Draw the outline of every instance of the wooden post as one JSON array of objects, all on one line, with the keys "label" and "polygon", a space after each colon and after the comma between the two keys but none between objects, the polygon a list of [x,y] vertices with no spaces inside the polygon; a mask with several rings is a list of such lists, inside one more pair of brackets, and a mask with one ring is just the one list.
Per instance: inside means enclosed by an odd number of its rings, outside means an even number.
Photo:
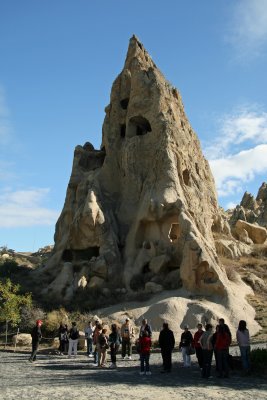
[{"label": "wooden post", "polygon": [[6,319],[6,332],[5,337],[6,335],[5,340],[5,350],[7,345],[7,340],[8,326],[8,322]]},{"label": "wooden post", "polygon": [[15,342],[14,352],[16,352],[17,339],[18,337],[19,331],[19,327],[18,327],[16,336],[15,341]]}]

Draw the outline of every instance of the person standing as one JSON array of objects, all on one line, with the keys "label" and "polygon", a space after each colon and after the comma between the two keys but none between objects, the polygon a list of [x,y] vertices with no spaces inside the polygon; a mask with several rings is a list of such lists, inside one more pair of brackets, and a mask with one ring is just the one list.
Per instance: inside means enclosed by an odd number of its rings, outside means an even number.
[{"label": "person standing", "polygon": [[183,358],[184,366],[185,367],[190,367],[191,365],[191,358],[189,354],[188,353],[189,349],[192,344],[193,340],[193,337],[190,331],[189,330],[189,326],[187,325],[184,326],[184,331],[181,335],[181,339],[180,341],[179,348],[181,349]]},{"label": "person standing", "polygon": [[151,339],[148,335],[148,331],[144,330],[140,339],[140,375],[151,375],[150,366],[149,364],[151,344]]},{"label": "person standing", "polygon": [[213,352],[213,343],[212,345],[213,335],[212,326],[211,324],[207,324],[204,331],[199,340],[199,345],[201,346],[202,352],[202,359],[203,363],[202,372],[202,377],[207,379],[210,378],[211,367]]},{"label": "person standing", "polygon": [[125,359],[126,357],[126,352],[128,355],[128,359],[131,360],[132,358],[132,346],[134,339],[135,335],[134,334],[134,329],[130,323],[130,321],[128,317],[127,317],[124,324],[123,323],[121,327],[122,347],[122,358]]},{"label": "person standing", "polygon": [[98,367],[105,367],[105,365],[107,350],[109,348],[108,339],[107,334],[106,336],[107,331],[104,327],[98,337],[97,347],[98,349]]},{"label": "person standing", "polygon": [[248,330],[246,325],[246,321],[240,319],[238,329],[236,333],[236,338],[239,346],[241,357],[241,358],[243,369],[246,373],[250,373],[250,339],[249,330]]},{"label": "person standing", "polygon": [[88,325],[85,329],[85,337],[87,344],[87,356],[91,358],[92,356],[93,358],[93,347],[92,349],[93,341],[93,331],[92,322],[90,321],[89,320]]},{"label": "person standing", "polygon": [[151,339],[152,335],[152,331],[151,327],[148,323],[147,319],[143,319],[142,322],[139,333],[139,338],[141,338],[144,330],[146,330],[148,333],[148,335]]},{"label": "person standing", "polygon": [[93,335],[94,353],[93,352],[94,360],[94,366],[98,366],[98,344],[97,346],[98,341],[98,337],[100,334],[102,329],[102,325],[101,327],[99,320],[95,320],[95,325],[93,329]]},{"label": "person standing", "polygon": [[163,361],[163,370],[160,372],[164,373],[167,372],[167,373],[171,372],[172,366],[172,352],[174,348],[175,344],[175,340],[174,336],[173,331],[169,329],[168,324],[167,322],[163,323],[163,328],[160,333],[159,336],[159,346],[161,349],[161,353]]},{"label": "person standing", "polygon": [[198,360],[199,367],[202,369],[203,365],[203,355],[202,348],[199,342],[199,341],[201,337],[204,332],[202,328],[203,327],[201,323],[200,322],[197,326],[197,330],[194,335],[193,340],[193,347],[195,348],[197,360]]},{"label": "person standing", "polygon": [[116,324],[112,324],[111,329],[112,330],[109,336],[108,343],[109,341],[111,356],[111,363],[110,368],[117,368],[116,359],[117,354],[119,347],[121,343],[121,337],[118,328]]},{"label": "person standing", "polygon": [[32,330],[31,334],[32,340],[32,351],[29,361],[32,362],[36,361],[36,357],[38,349],[39,344],[42,338],[41,325],[42,327],[42,322],[40,319],[36,321],[36,325]]},{"label": "person standing", "polygon": [[69,343],[68,356],[71,357],[73,351],[74,357],[78,356],[77,355],[77,349],[79,336],[79,332],[77,328],[76,322],[72,322],[72,327],[69,332]]},{"label": "person standing", "polygon": [[219,376],[217,377],[224,378],[222,377],[228,378],[229,376],[229,347],[231,342],[231,338],[227,330],[224,325],[219,325],[218,330],[216,337],[215,347],[217,354],[217,359]]},{"label": "person standing", "polygon": [[59,354],[62,355],[63,355],[65,351],[66,353],[66,349],[68,341],[68,329],[66,324],[60,324],[59,331],[58,330],[59,338],[59,343],[60,341],[59,350]]}]

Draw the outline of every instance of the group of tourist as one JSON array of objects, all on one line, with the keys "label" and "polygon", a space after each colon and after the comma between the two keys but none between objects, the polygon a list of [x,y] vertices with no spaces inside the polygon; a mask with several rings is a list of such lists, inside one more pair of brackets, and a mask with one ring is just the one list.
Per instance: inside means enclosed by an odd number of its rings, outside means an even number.
[{"label": "group of tourist", "polygon": [[[107,351],[110,350],[111,361],[110,368],[116,368],[118,352],[121,346],[121,351],[122,359],[132,360],[132,349],[135,344],[137,352],[140,354],[140,375],[151,375],[149,360],[150,356],[152,343],[151,339],[152,335],[152,330],[146,319],[143,320],[136,339],[134,328],[128,316],[120,328],[115,324],[111,324],[111,333],[108,335],[107,329],[101,325],[100,320],[89,321],[84,333],[87,344],[87,356],[94,359],[94,366],[101,368],[106,367]],[[227,378],[229,375],[229,347],[232,341],[232,336],[229,328],[222,317],[214,331],[211,324],[207,324],[204,331],[201,322],[197,326],[197,331],[192,335],[188,325],[184,325],[184,330],[180,337],[179,349],[181,350],[183,359],[183,366],[187,368],[191,366],[191,355],[196,354],[202,377],[207,379],[211,377],[211,364],[214,353],[216,368],[219,378]],[[175,346],[175,340],[173,332],[165,321],[159,335],[158,341],[161,352],[163,364],[162,374],[171,372],[172,366],[172,353]],[[60,354],[68,353],[69,358],[73,355],[76,357],[79,337],[79,331],[75,322],[69,330],[67,325],[61,324],[59,328],[59,350]],[[250,343],[249,332],[246,326],[246,322],[241,319],[236,333],[236,337],[240,350],[243,369],[248,373],[250,370],[250,362],[249,358],[250,348]],[[32,332],[32,352],[29,361],[35,361],[39,343],[42,337],[41,329],[42,321],[37,319],[36,325]]]}]

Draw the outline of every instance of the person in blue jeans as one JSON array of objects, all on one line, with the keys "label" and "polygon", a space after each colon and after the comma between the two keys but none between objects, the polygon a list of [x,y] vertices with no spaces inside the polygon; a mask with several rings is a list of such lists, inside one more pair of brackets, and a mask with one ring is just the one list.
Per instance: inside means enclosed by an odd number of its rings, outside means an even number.
[{"label": "person in blue jeans", "polygon": [[241,358],[243,369],[246,373],[250,373],[250,338],[249,331],[246,326],[246,321],[242,320],[240,320],[238,328],[236,334],[236,338],[239,346],[241,357]]},{"label": "person in blue jeans", "polygon": [[148,331],[144,330],[140,339],[140,368],[141,366],[140,375],[151,375],[150,367],[149,362],[150,357],[151,341]]},{"label": "person in blue jeans", "polygon": [[88,325],[85,329],[85,338],[87,342],[87,356],[89,357],[93,357],[93,331],[92,322],[90,321],[89,320]]}]

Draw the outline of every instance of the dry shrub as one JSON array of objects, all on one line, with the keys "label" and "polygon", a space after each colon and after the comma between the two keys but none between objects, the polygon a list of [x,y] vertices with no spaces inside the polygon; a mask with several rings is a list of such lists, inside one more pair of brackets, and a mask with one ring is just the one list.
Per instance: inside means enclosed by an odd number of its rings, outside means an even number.
[{"label": "dry shrub", "polygon": [[48,312],[44,321],[44,328],[46,332],[55,333],[57,332],[59,327],[61,323],[65,324],[69,324],[69,318],[68,314],[64,308],[61,308],[61,309]]},{"label": "dry shrub", "polygon": [[233,282],[237,282],[238,280],[238,274],[232,265],[226,264],[228,265],[224,265],[224,268],[227,276],[229,280]]},{"label": "dry shrub", "polygon": [[267,244],[256,244],[253,246],[253,250],[251,254],[253,257],[266,258],[267,258]]}]

